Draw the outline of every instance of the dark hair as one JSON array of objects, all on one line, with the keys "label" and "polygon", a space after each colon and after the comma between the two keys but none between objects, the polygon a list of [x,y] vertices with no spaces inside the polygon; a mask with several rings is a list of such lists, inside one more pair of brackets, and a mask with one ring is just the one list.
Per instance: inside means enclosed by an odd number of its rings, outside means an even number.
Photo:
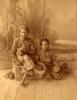
[{"label": "dark hair", "polygon": [[49,46],[49,40],[47,39],[42,39],[40,43],[40,47],[42,44],[42,42],[46,42]]},{"label": "dark hair", "polygon": [[19,28],[22,29],[23,29],[27,31],[28,34],[30,31],[28,27],[24,25],[23,25]]}]

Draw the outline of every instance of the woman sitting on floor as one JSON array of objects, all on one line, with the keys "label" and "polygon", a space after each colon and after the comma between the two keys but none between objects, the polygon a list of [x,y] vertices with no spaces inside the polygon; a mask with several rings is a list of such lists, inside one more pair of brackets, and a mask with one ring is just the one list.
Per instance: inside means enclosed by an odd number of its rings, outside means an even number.
[{"label": "woman sitting on floor", "polygon": [[46,71],[44,77],[46,79],[51,79],[51,76],[53,79],[57,79],[58,80],[62,78],[63,76],[63,71],[60,70],[60,68],[56,62],[55,64],[54,54],[53,49],[50,49],[49,42],[49,40],[47,39],[43,39],[42,41],[41,39],[40,48],[37,58],[37,61],[42,63],[45,64],[46,68]]}]

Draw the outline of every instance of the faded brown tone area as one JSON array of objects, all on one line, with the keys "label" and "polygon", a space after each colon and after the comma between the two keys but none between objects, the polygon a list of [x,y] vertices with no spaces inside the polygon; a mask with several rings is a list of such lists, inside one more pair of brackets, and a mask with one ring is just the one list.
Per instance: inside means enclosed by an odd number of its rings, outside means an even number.
[{"label": "faded brown tone area", "polygon": [[[76,41],[77,37],[77,17],[76,19],[77,15],[77,1],[75,0],[46,0],[46,7],[45,18],[48,18],[49,23],[49,27],[51,31],[52,29],[56,30],[59,35],[59,39],[75,39]],[[16,2],[19,2],[18,7],[19,5],[21,10],[25,10],[26,13],[24,17],[28,16],[29,18],[30,16],[29,17],[30,13],[31,13],[30,11],[31,9],[30,8],[34,9],[34,10],[33,14],[35,12],[37,14],[36,12],[39,12],[40,17],[42,15],[43,5],[43,0],[38,0],[40,1],[34,0],[25,0],[27,1],[23,0],[24,1],[19,0]],[[12,0],[0,0],[0,30],[1,34],[4,34],[2,35],[6,34],[7,30],[7,25],[9,22],[9,13],[10,1]],[[18,20],[18,22],[20,18],[22,19],[22,16],[18,15],[16,16],[21,16],[16,18],[19,18]],[[28,5],[28,2],[30,2],[30,5]],[[24,13],[23,11],[22,14]],[[35,16],[37,17],[36,14]]]},{"label": "faded brown tone area", "polygon": [[[61,61],[67,62],[71,73],[66,77],[61,80],[52,80],[51,78],[51,81],[39,80],[31,80],[29,85],[25,87],[19,86],[20,83],[18,81],[7,79],[4,77],[9,70],[11,70],[12,66],[11,53],[10,54],[12,43],[16,36],[18,36],[19,32],[19,29],[21,25],[26,23],[30,29],[32,34],[36,37],[38,36],[41,31],[42,18],[43,14],[44,6],[44,0],[0,0],[0,100],[77,100],[77,41],[73,42],[69,40],[76,40],[77,38],[77,0],[46,0],[44,21],[44,30],[43,30],[47,37],[49,37],[50,40],[54,40],[58,39],[59,40],[55,42],[56,47],[55,47],[58,59]],[[6,44],[4,46],[4,48],[2,44]],[[35,40],[35,38],[31,37],[32,38]],[[67,40],[68,41],[63,41],[63,40]],[[37,45],[36,41],[35,44]],[[9,29],[10,26],[10,31]]]}]

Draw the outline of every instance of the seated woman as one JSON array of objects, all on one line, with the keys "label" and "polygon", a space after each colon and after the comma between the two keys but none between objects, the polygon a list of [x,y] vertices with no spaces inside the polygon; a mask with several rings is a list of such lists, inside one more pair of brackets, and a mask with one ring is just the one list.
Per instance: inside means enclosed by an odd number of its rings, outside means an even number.
[{"label": "seated woman", "polygon": [[39,54],[38,52],[37,61],[38,61],[44,64],[45,64],[46,68],[46,72],[45,73],[44,78],[49,79],[52,77],[52,78],[57,79],[61,79],[63,76],[63,72],[61,72],[59,67],[57,63],[55,63],[54,54],[54,50],[52,49],[50,49],[49,44],[49,40],[47,39],[43,39],[42,41],[41,39]]},{"label": "seated woman", "polygon": [[21,84],[23,84],[25,80],[26,76],[30,74],[31,76],[33,73],[33,68],[35,67],[34,63],[32,59],[33,55],[37,54],[36,53],[36,50],[31,39],[28,37],[26,36],[28,35],[27,32],[28,34],[27,27],[25,29],[24,25],[23,28],[22,26],[20,30],[20,34],[19,38],[16,38],[13,43],[12,50],[12,57],[13,67],[13,71],[15,75],[15,79],[18,80],[19,80],[19,77],[22,76],[21,79]]}]

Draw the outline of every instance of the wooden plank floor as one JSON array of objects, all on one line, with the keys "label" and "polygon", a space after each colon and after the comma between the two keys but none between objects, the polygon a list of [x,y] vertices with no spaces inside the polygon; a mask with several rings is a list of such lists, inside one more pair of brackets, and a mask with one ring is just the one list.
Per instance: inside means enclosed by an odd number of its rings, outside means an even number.
[{"label": "wooden plank floor", "polygon": [[[1,70],[0,73],[0,100],[77,100],[77,62],[71,62],[71,64],[70,65],[74,68],[72,68],[73,70],[70,76],[67,78],[63,80],[58,81],[58,80],[45,81],[41,80],[37,81],[33,81],[26,87],[19,87],[19,90],[18,88],[19,84],[20,83],[13,80],[4,79],[2,76],[3,76],[3,74],[7,71],[2,70],[4,71]],[[17,92],[17,96],[16,94]],[[18,90],[18,93],[17,91]]]}]

